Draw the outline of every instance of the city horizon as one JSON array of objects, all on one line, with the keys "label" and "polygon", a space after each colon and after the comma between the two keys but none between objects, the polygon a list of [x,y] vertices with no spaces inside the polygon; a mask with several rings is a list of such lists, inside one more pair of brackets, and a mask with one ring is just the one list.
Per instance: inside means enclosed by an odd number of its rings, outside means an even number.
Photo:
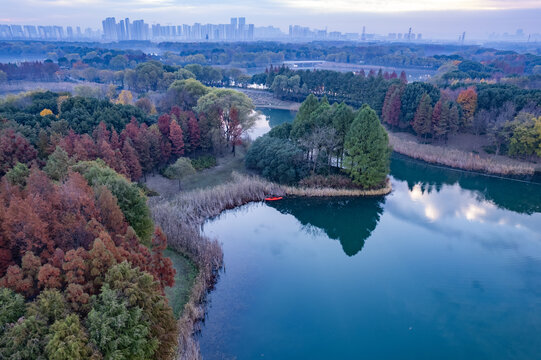
[{"label": "city horizon", "polygon": [[[0,24],[0,40],[54,40],[81,41],[107,41],[149,40],[154,42],[171,41],[261,41],[267,40],[290,41],[328,40],[335,41],[446,41],[469,43],[486,40],[493,41],[529,41],[536,42],[541,40],[541,34],[537,32],[532,33],[522,27],[518,27],[509,32],[494,32],[483,38],[479,38],[465,30],[450,34],[446,37],[439,37],[417,31],[415,26],[410,25],[400,31],[374,32],[364,24],[359,24],[359,31],[351,32],[334,31],[325,25],[319,28],[295,24],[289,24],[285,31],[281,28],[274,25],[262,26],[251,23],[247,25],[245,16],[230,17],[229,23],[222,22],[218,24],[195,22],[191,24],[179,24],[147,22],[143,19],[132,19],[130,24],[129,17],[118,17],[118,24],[115,17],[108,17],[101,21],[102,26],[98,28],[94,27],[73,26],[33,24]],[[130,36],[132,25],[137,36]],[[234,26],[233,30],[228,28]],[[237,28],[237,18],[239,23]]]},{"label": "city horizon", "polygon": [[[230,17],[244,16],[257,27],[274,26],[287,34],[289,25],[297,25],[314,29],[326,29],[330,32],[338,31],[344,33],[361,32],[364,25],[369,33],[381,34],[405,32],[412,26],[414,32],[426,34],[424,38],[448,40],[455,40],[460,33],[467,32],[470,39],[488,39],[491,33],[513,33],[518,29],[523,29],[525,34],[539,33],[538,20],[541,16],[541,6],[534,1],[516,1],[509,5],[503,6],[500,0],[475,0],[468,2],[460,0],[450,5],[439,0],[416,0],[405,6],[394,0],[382,2],[376,0],[360,3],[356,1],[337,1],[332,8],[318,0],[305,0],[296,2],[263,0],[257,6],[241,0],[226,4],[220,4],[210,1],[195,3],[185,2],[178,4],[176,0],[140,0],[135,7],[126,8],[122,0],[106,1],[100,0],[91,4],[79,1],[73,1],[68,4],[64,1],[56,0],[34,2],[22,14],[19,10],[22,4],[30,0],[6,0],[0,20],[0,24],[17,25],[69,26],[96,29],[100,28],[101,21],[106,17],[142,19],[149,24],[173,25],[198,23],[205,24],[225,24]],[[43,17],[40,8],[52,12],[51,16]],[[302,18],[298,15],[300,10],[303,14]],[[380,11],[375,5],[380,4]],[[389,4],[395,4],[393,9]]]}]

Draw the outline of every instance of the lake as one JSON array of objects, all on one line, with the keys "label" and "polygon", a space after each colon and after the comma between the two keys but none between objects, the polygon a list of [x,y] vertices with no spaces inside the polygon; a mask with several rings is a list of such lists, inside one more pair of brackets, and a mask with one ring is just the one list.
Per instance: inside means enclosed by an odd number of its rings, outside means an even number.
[{"label": "lake", "polygon": [[317,199],[295,198],[266,203],[254,203],[226,212],[205,224],[204,233],[223,242],[225,267],[214,290],[209,296],[208,313],[200,335],[201,351],[204,359],[540,359],[541,352],[541,185],[484,176],[432,166],[400,156],[393,156],[391,168],[392,193],[386,197]]},{"label": "lake", "polygon": [[248,138],[254,139],[268,132],[271,128],[286,122],[292,122],[296,115],[296,111],[268,108],[256,108],[256,111],[259,112],[259,116],[257,117],[254,125],[248,132]]}]

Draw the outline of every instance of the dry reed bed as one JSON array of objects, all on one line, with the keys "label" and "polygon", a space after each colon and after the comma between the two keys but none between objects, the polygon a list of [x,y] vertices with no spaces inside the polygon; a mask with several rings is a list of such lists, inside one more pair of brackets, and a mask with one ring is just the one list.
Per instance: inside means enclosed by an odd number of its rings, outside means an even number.
[{"label": "dry reed bed", "polygon": [[218,215],[225,210],[234,208],[255,201],[263,201],[266,197],[290,195],[295,196],[375,196],[388,194],[391,190],[391,185],[389,179],[384,188],[378,190],[316,189],[299,188],[280,185],[266,181],[258,177],[241,175],[233,172],[233,181],[212,188],[193,191],[185,193],[179,193],[171,198],[159,197],[148,200],[155,223],[162,228],[168,239],[168,245],[176,251],[189,257],[198,267],[199,273],[194,283],[189,300],[179,321],[179,341],[177,359],[188,360],[201,358],[198,343],[194,336],[201,321],[205,316],[204,302],[206,294],[214,285],[217,279],[218,272],[223,263],[223,255],[221,247],[217,240],[208,238],[202,235],[200,230],[204,222],[208,219]]},{"label": "dry reed bed", "polygon": [[323,188],[308,188],[300,187],[282,186],[283,191],[287,195],[305,197],[346,197],[351,196],[355,197],[364,196],[381,196],[389,194],[392,190],[391,182],[387,178],[385,186],[379,189],[366,190],[356,189],[345,189]]},{"label": "dry reed bed", "polygon": [[533,175],[535,170],[533,165],[511,159],[506,159],[494,156],[484,157],[468,152],[427,144],[420,144],[414,141],[403,139],[389,132],[389,141],[395,152],[430,163],[439,164],[451,167],[465,170],[482,172],[501,175]]},{"label": "dry reed bed", "polygon": [[178,252],[187,256],[198,266],[199,273],[195,281],[188,301],[179,322],[179,341],[177,359],[200,359],[199,345],[194,336],[198,329],[200,322],[204,317],[204,302],[206,294],[214,285],[223,261],[223,253],[219,243],[202,235],[200,229],[205,220],[218,215],[223,211],[254,201],[260,201],[271,195],[285,195],[279,186],[256,178],[235,175],[233,182],[217,186],[213,188],[185,193],[180,193],[169,199],[161,197],[151,199],[149,203],[155,223],[162,228],[168,239],[169,246]]}]

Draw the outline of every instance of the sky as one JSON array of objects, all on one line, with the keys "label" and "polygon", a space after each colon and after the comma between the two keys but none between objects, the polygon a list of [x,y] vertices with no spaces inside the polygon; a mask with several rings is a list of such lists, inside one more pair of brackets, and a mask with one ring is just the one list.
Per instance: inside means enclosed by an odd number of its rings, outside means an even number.
[{"label": "sky", "polygon": [[286,31],[289,24],[296,24],[333,31],[352,32],[361,32],[363,24],[369,33],[407,32],[410,25],[416,33],[421,32],[427,38],[454,38],[464,31],[472,38],[484,38],[492,32],[502,33],[506,32],[513,33],[520,28],[526,33],[541,33],[541,0],[257,0],[60,0],[1,0],[0,23],[47,25],[56,24],[100,28],[102,18],[113,16],[117,18],[143,19],[147,22],[169,25],[200,23],[228,23],[231,16],[245,16],[247,23],[253,23],[257,26],[275,25]]}]

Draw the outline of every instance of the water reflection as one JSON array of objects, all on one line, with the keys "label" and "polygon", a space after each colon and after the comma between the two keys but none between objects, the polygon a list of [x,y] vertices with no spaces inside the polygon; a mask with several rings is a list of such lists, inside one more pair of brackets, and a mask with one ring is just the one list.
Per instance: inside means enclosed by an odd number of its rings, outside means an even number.
[{"label": "water reflection", "polygon": [[[531,214],[541,211],[541,184],[530,183],[481,175],[437,167],[400,156],[394,155],[391,164],[391,173],[394,178],[406,182],[410,190],[414,190],[415,186],[419,186],[421,191],[429,193],[433,191],[439,192],[444,185],[456,185],[456,189],[472,190],[479,201],[488,201],[497,207],[520,213]],[[478,217],[473,213],[472,216]]]},{"label": "water reflection", "polygon": [[363,248],[365,241],[376,227],[383,212],[384,198],[376,198],[342,199],[286,199],[281,201],[268,203],[273,207],[282,213],[293,215],[308,231],[313,227],[320,229],[330,238],[335,240],[339,240],[345,254],[349,256],[356,255]]},{"label": "water reflection", "polygon": [[280,109],[260,108],[256,109],[267,118],[270,128],[272,128],[286,122],[293,122],[296,115],[296,111]]}]

